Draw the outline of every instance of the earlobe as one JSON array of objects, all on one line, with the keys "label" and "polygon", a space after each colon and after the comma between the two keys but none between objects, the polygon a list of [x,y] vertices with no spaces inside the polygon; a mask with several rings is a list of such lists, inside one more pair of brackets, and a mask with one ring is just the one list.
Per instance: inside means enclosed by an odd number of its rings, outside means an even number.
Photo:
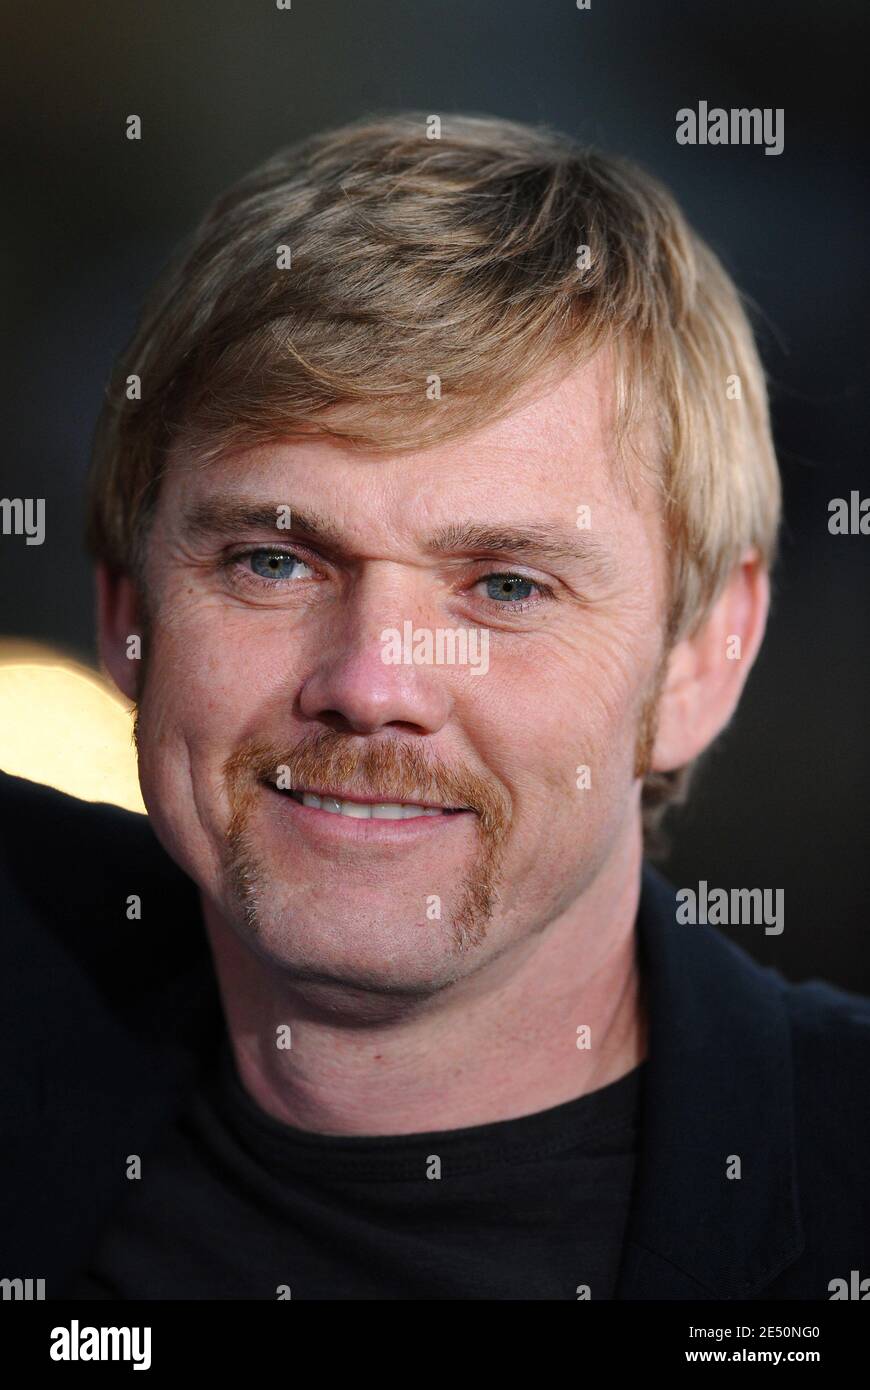
[{"label": "earlobe", "polygon": [[139,619],[140,605],[136,588],[131,578],[127,574],[110,570],[104,563],[97,563],[96,570],[97,615],[99,650],[103,666],[120,691],[134,703],[138,698],[143,636]]},{"label": "earlobe", "polygon": [[651,764],[653,771],[670,771],[692,761],[725,729],[735,711],[764,634],[770,597],[768,571],[755,550],[750,550],[734,570],[703,623],[693,635],[678,642],[671,652],[659,704],[657,729]]}]

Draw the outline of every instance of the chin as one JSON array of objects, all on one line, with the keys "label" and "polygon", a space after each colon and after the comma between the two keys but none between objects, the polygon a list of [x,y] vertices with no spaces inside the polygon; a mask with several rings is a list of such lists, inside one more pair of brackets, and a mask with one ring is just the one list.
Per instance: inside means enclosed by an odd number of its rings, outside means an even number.
[{"label": "chin", "polygon": [[469,972],[476,956],[479,960],[482,951],[458,951],[453,943],[454,931],[451,921],[402,922],[381,917],[376,920],[355,919],[352,924],[340,912],[323,922],[302,914],[289,925],[287,916],[260,912],[255,920],[236,911],[233,918],[236,929],[259,957],[307,992],[322,993],[325,989],[337,994],[358,991],[375,996],[420,998],[433,994]]}]

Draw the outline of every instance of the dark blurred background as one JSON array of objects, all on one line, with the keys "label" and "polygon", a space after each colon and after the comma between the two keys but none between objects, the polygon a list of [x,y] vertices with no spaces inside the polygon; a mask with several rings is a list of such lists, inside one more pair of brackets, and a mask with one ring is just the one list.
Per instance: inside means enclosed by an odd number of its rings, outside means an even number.
[{"label": "dark blurred background", "polygon": [[[828,500],[870,490],[864,460],[868,432],[865,242],[867,8],[859,0],[595,1],[587,12],[570,0],[299,0],[283,12],[270,0],[51,0],[2,6],[3,243],[5,436],[0,494],[44,498],[51,545],[30,547],[17,537],[0,539],[0,636],[38,640],[95,665],[92,582],[81,540],[84,478],[95,417],[113,357],[131,333],[141,298],[171,249],[218,192],[278,146],[370,111],[414,107],[442,116],[464,110],[548,123],[642,162],[665,181],[762,313],[761,347],[771,381],[776,436],[784,480],[786,521],[769,635],[736,721],[708,764],[672,832],[673,849],[664,867],[677,884],[784,888],[785,931],[774,937],[751,925],[728,930],[757,957],[795,979],[819,976],[870,994],[866,801],[869,662],[867,584],[870,537],[829,534]],[[761,146],[678,146],[675,139],[677,109],[708,105],[784,108],[785,151],[768,157]],[[125,139],[125,118],[135,112],[144,121],[141,143]]]}]

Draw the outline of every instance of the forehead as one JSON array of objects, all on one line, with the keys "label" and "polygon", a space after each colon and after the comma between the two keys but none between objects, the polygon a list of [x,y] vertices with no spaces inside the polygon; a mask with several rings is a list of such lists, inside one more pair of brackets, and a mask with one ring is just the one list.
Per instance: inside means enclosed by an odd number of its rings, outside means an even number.
[{"label": "forehead", "polygon": [[[181,447],[172,456],[161,490],[165,521],[191,514],[190,510],[211,494],[250,496],[256,492],[269,502],[321,511],[351,529],[385,524],[396,530],[470,515],[523,517],[544,515],[577,525],[578,508],[598,506],[611,516],[655,510],[649,482],[638,472],[629,480],[616,450],[613,379],[610,355],[602,351],[586,363],[566,371],[555,381],[532,382],[507,412],[463,437],[421,448],[385,451],[363,449],[335,440],[297,438],[240,450],[204,465]],[[344,423],[348,413],[341,407],[324,412],[323,423]]]}]

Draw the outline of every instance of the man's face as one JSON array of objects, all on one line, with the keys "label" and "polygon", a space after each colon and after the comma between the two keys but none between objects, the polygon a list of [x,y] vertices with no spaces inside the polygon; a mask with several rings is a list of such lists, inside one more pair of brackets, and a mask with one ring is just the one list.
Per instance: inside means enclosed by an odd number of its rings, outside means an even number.
[{"label": "man's face", "polygon": [[[150,622],[146,676],[138,710],[137,736],[143,797],[163,845],[257,953],[295,978],[353,984],[367,989],[426,994],[472,971],[565,913],[604,867],[639,844],[638,739],[660,664],[664,624],[665,548],[657,498],[649,482],[637,477],[632,497],[613,453],[608,373],[600,358],[501,421],[459,441],[385,458],[314,439],[259,447],[205,468],[179,455],[170,462],[151,529],[147,569]],[[431,815],[341,814],[340,793],[369,802],[447,806]],[[319,808],[296,799],[306,790],[340,794]]]}]

